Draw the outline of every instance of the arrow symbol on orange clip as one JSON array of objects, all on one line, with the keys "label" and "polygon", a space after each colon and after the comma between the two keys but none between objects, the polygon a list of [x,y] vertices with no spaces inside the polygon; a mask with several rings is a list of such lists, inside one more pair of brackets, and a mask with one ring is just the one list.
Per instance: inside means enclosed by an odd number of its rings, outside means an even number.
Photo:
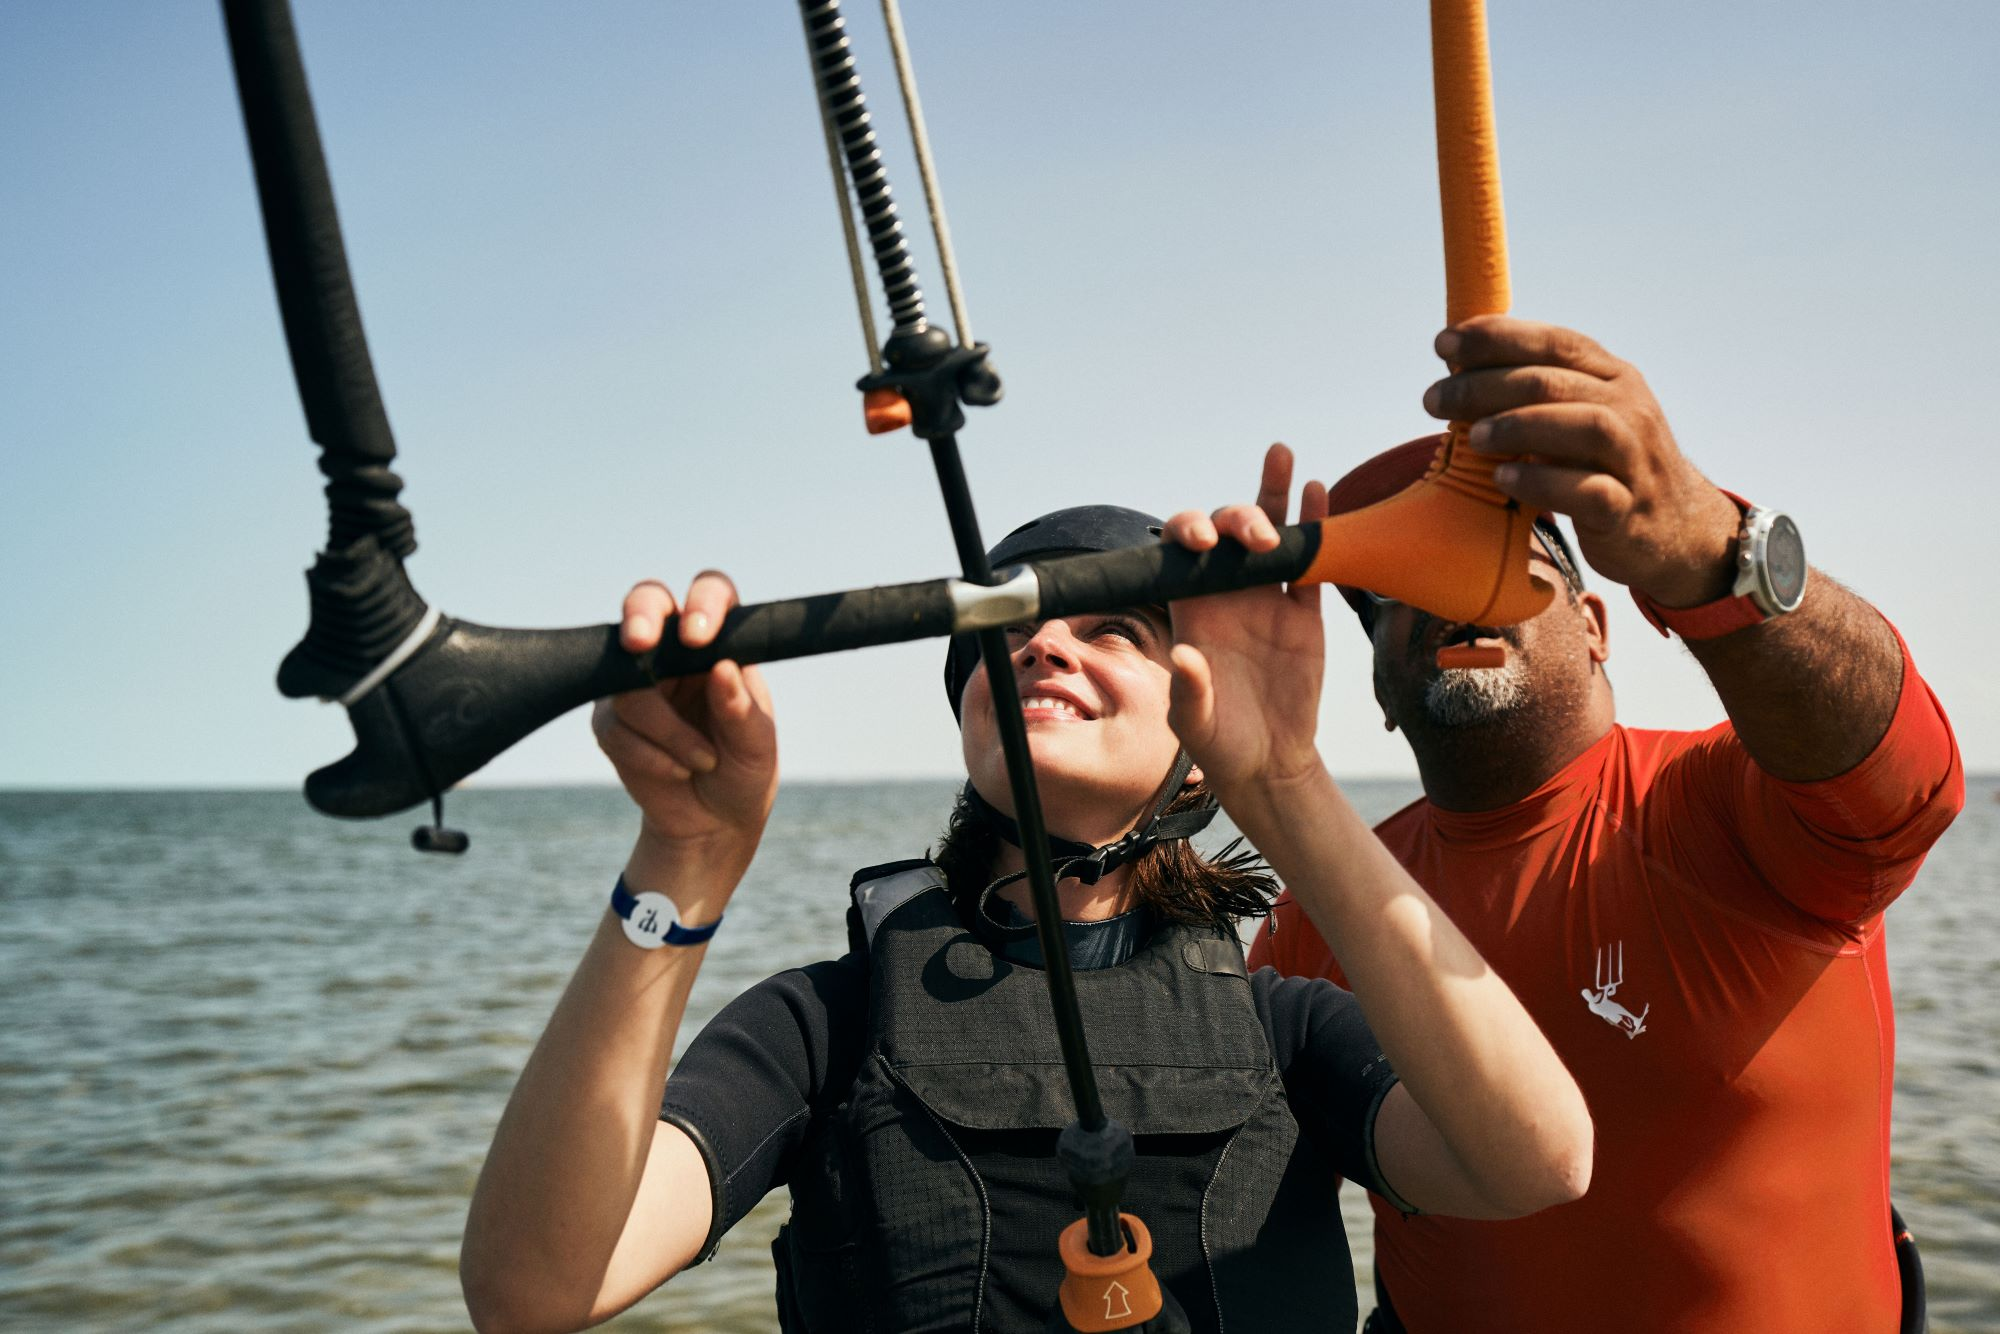
[{"label": "arrow symbol on orange clip", "polygon": [[1114,1280],[1105,1291],[1106,1319],[1128,1316],[1131,1314],[1128,1289],[1121,1283]]}]

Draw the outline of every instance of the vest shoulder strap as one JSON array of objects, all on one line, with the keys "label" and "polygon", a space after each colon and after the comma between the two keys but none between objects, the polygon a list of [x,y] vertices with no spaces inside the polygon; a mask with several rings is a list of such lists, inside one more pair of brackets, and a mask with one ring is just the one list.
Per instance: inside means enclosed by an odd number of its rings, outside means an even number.
[{"label": "vest shoulder strap", "polygon": [[925,859],[912,859],[865,868],[856,872],[850,883],[850,893],[860,926],[863,947],[871,947],[882,925],[892,913],[926,891],[944,889],[947,883],[943,872],[933,863]]}]

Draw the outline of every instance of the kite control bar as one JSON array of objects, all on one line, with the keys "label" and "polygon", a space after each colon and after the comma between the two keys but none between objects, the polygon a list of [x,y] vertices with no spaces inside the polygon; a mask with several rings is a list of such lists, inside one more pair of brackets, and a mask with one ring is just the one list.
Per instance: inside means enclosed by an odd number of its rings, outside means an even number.
[{"label": "kite control bar", "polygon": [[1318,524],[1282,528],[1278,548],[1256,554],[1229,540],[1201,554],[1172,544],[1058,558],[1018,567],[993,586],[948,578],[738,606],[728,613],[714,642],[696,650],[679,644],[675,617],[668,618],[658,650],[638,655],[621,648],[615,623],[557,630],[499,629],[449,617],[435,617],[417,627],[420,637],[393,670],[345,700],[358,738],[354,754],[309,776],[305,791],[313,806],[331,815],[362,818],[392,814],[430,800],[560,714],[597,698],[708,670],[721,659],[753,664],[1002,627],[1026,621],[1168,601],[1298,579],[1320,546]]},{"label": "kite control bar", "polygon": [[[1527,515],[1493,498],[1467,467],[1486,462],[1459,448],[1425,485],[1366,509],[1283,530],[1276,550],[1253,554],[1229,542],[1199,555],[1168,544],[1039,563],[993,588],[981,576],[849,591],[736,609],[711,647],[691,653],[673,640],[645,662],[619,648],[614,627],[507,631],[439,615],[412,587],[403,563],[417,543],[392,470],[395,448],[367,350],[294,29],[284,0],[224,0],[223,7],[287,340],[311,435],[319,445],[331,520],[326,546],[308,574],[312,623],[278,673],[284,695],[334,700],[348,706],[359,742],[353,755],[308,777],[307,798],[327,814],[379,817],[432,800],[558,714],[606,694],[705,669],[720,658],[764,662],[1276,583],[1335,581],[1373,589],[1459,623],[1504,624],[1540,609],[1550,590],[1524,574]],[[892,360],[869,381],[907,396],[942,473],[956,471],[956,401],[989,402],[998,395],[980,345],[953,348],[924,318],[891,212],[879,197],[870,235],[902,281]],[[838,9],[824,0],[806,0],[819,69],[837,86],[852,73],[838,37]],[[829,94],[844,117],[836,128],[850,164],[876,162],[872,142],[855,135],[856,103]],[[967,503],[952,525],[963,565],[984,564]],[[1409,544],[1421,535],[1428,559],[1409,561]]]}]

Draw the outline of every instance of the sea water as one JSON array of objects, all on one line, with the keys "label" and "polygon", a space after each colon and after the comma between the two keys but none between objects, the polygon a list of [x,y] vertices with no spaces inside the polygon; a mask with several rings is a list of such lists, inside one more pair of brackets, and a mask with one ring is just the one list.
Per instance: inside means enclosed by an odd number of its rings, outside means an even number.
[{"label": "sea water", "polygon": [[[617,789],[472,790],[453,796],[448,814],[474,841],[464,858],[421,857],[406,842],[414,817],[354,825],[317,817],[294,793],[0,793],[0,1328],[11,1330],[463,1330],[455,1262],[466,1202],[510,1088],[597,920],[634,831],[635,811]],[[1924,1249],[1934,1331],[2000,1330],[2000,895],[2000,781],[1974,781],[1965,811],[1891,915],[1889,943],[1899,1022],[1894,1190]],[[949,784],[788,785],[695,989],[682,1044],[732,995],[774,970],[841,952],[846,882],[855,867],[921,853],[938,835]],[[775,1325],[769,1243],[785,1211],[778,1191],[726,1237],[719,1253],[606,1327],[625,1331],[766,1331]],[[1349,791],[1372,819],[1414,797],[1411,783],[1353,783]],[[1366,1203],[1352,1187],[1341,1192],[1359,1275],[1371,1257]]]}]

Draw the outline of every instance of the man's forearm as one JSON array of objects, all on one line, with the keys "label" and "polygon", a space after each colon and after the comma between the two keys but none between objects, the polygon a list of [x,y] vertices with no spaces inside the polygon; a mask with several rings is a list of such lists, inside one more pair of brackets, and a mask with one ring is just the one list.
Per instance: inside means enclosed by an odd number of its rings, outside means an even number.
[{"label": "man's forearm", "polygon": [[1786,781],[1813,781],[1841,775],[1867,757],[1881,741],[1893,719],[1902,684],[1903,653],[1892,629],[1872,606],[1818,570],[1813,571],[1804,601],[1795,612],[1713,640],[1689,642],[1688,648],[1710,677],[1742,743],[1761,769]]}]

